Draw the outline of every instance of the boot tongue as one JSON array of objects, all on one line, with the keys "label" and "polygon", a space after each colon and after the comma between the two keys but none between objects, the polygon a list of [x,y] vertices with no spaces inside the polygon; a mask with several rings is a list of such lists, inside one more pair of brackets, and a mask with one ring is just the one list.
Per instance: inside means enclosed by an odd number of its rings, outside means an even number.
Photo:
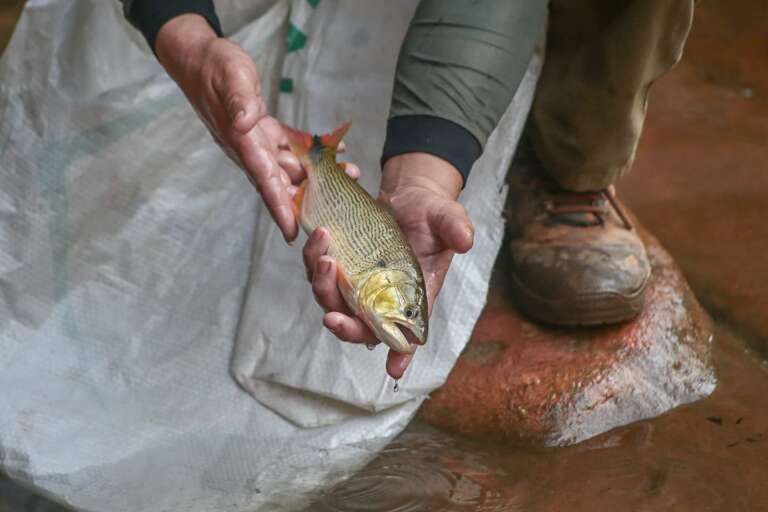
[{"label": "boot tongue", "polygon": [[555,189],[550,191],[550,195],[543,204],[545,210],[548,214],[551,222],[564,225],[578,227],[591,227],[603,224],[603,217],[606,213],[606,206],[603,192],[568,192]]},{"label": "boot tongue", "polygon": [[566,213],[550,213],[550,220],[554,223],[577,227],[589,227],[601,224],[600,218],[595,214],[591,212],[570,212]]}]

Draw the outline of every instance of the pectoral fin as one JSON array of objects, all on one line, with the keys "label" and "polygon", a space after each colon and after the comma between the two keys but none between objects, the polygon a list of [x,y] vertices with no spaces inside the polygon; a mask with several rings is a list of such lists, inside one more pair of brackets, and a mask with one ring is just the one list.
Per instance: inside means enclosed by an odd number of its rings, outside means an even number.
[{"label": "pectoral fin", "polygon": [[297,220],[300,222],[301,214],[301,209],[306,187],[307,180],[304,180],[299,186],[296,193],[293,198],[292,205],[293,212]]}]

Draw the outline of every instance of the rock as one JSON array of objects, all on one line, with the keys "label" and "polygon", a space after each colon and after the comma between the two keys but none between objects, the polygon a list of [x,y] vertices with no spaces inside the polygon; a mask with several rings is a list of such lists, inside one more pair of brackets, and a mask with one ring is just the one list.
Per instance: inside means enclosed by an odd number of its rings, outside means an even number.
[{"label": "rock", "polygon": [[432,425],[465,435],[549,446],[573,444],[619,426],[658,415],[677,406],[703,398],[714,390],[717,381],[711,364],[712,323],[702,309],[670,256],[653,237],[643,232],[653,271],[644,312],[634,321],[616,326],[593,328],[561,329],[536,324],[521,317],[503,293],[504,269],[498,270],[492,283],[488,306],[478,322],[472,337],[445,384],[426,401],[419,413]]}]

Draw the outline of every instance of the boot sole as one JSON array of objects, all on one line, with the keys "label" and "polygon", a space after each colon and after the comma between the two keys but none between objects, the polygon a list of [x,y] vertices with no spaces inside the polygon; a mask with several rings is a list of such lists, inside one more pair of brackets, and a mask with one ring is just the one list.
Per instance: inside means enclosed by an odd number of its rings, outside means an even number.
[{"label": "boot sole", "polygon": [[635,291],[628,295],[613,293],[605,293],[579,296],[569,299],[554,300],[539,296],[530,290],[517,280],[515,275],[510,281],[514,299],[522,313],[539,322],[560,326],[596,326],[621,323],[637,317],[642,310],[645,302],[645,292],[647,287],[648,279]]}]

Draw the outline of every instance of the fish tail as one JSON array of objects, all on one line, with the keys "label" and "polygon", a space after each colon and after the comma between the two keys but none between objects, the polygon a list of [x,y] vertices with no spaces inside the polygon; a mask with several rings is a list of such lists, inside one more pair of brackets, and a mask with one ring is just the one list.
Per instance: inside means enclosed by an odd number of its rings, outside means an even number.
[{"label": "fish tail", "polygon": [[351,124],[350,122],[346,122],[336,129],[331,133],[319,136],[319,140],[323,146],[334,151],[337,151],[338,147],[349,128],[350,128]]},{"label": "fish tail", "polygon": [[308,153],[313,145],[313,136],[309,133],[300,131],[281,123],[281,127],[288,141],[288,145],[293,153],[300,157]]},{"label": "fish tail", "polygon": [[[343,138],[351,125],[348,121],[332,132],[324,135],[315,135],[295,129],[285,124],[280,124],[285,135],[291,150],[300,159],[306,155],[311,154],[314,149],[324,148],[331,151],[334,155],[337,152]],[[315,157],[319,156],[318,152]]]}]

